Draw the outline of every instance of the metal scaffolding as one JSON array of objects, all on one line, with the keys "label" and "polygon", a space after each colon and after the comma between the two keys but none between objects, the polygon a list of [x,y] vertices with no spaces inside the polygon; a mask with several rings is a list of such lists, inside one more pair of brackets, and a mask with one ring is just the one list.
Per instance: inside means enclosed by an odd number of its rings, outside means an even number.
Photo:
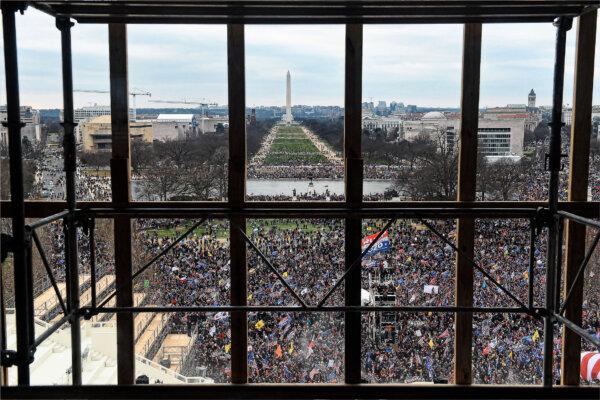
[{"label": "metal scaffolding", "polygon": [[[594,40],[580,34],[596,27],[596,4],[592,1],[442,1],[432,1],[425,5],[410,1],[273,1],[259,0],[245,3],[240,1],[154,2],[141,1],[109,2],[2,2],[6,78],[11,186],[11,201],[2,203],[2,211],[12,217],[12,237],[3,237],[2,247],[14,255],[17,351],[7,350],[2,339],[2,367],[17,366],[19,387],[3,387],[4,398],[231,398],[308,398],[403,398],[475,397],[502,398],[597,398],[595,388],[553,386],[553,327],[558,324],[600,348],[600,341],[580,326],[582,275],[600,239],[599,204],[582,203],[586,198],[570,198],[571,203],[559,203],[559,172],[561,168],[561,136],[566,33],[579,15],[578,54],[591,51],[592,57],[576,67],[575,122],[584,125],[586,107],[591,108],[591,85],[578,85],[578,79],[587,79],[593,67]],[[128,118],[127,55],[127,23],[166,23],[227,23],[230,124],[228,201],[221,203],[131,203]],[[246,173],[244,23],[346,23],[345,140],[345,203],[250,203],[245,200]],[[460,22],[465,24],[463,56],[459,182],[458,202],[367,204],[362,201],[363,163],[361,149],[362,23],[402,23]],[[556,41],[549,169],[549,197],[546,203],[474,203],[477,147],[477,123],[482,22],[544,22],[555,21]],[[56,26],[61,31],[64,114],[64,162],[67,202],[54,206],[64,210],[26,225],[24,217],[40,215],[42,204],[24,202],[21,141],[15,15],[29,4],[56,17]],[[232,352],[232,385],[154,386],[126,386],[134,383],[133,312],[231,312]],[[345,312],[345,383],[340,385],[255,385],[247,383],[247,313],[256,311]],[[376,311],[456,313],[455,385],[418,386],[360,384],[360,313]],[[388,227],[402,219],[416,219],[457,253],[456,306],[360,306],[360,268],[362,260]],[[75,198],[76,163],[71,55],[71,17],[82,23],[105,23],[109,25],[113,151],[111,165],[113,196],[111,203],[81,204]],[[229,306],[133,307],[132,281],[208,219],[226,218],[230,221],[231,301]],[[245,233],[247,219],[281,217],[345,219],[345,273],[314,306],[308,306]],[[544,321],[544,368],[543,387],[472,386],[471,367],[472,317],[472,313],[522,313]],[[548,229],[545,306],[534,307],[533,250],[529,260],[528,297],[525,301],[507,289],[474,260],[474,220],[489,218],[519,218],[529,220],[531,249],[540,229]],[[81,385],[81,318],[88,319],[100,313],[117,313],[118,387]],[[39,345],[67,322],[71,327],[73,386],[31,387],[29,369]],[[191,218],[197,220],[169,246],[133,273],[131,253],[131,218]],[[246,243],[260,257],[297,301],[297,306],[247,306]],[[34,338],[32,256],[33,245],[38,249],[45,269],[59,301],[63,317],[40,336]],[[99,218],[114,219],[116,283],[114,292],[100,302],[96,294],[95,222]],[[36,230],[55,221],[63,221],[67,280],[66,300],[62,298]],[[79,303],[77,229],[88,231],[91,260],[91,303],[83,308]],[[514,303],[515,307],[473,307],[473,270],[477,270]],[[364,218],[387,219],[387,225],[365,250],[361,250],[361,225]],[[571,243],[585,227],[599,231],[585,254]],[[430,220],[458,220],[458,243],[441,233]],[[582,179],[587,186],[587,164],[582,168],[572,156],[570,188],[575,188],[574,180]],[[563,300],[560,291],[564,224],[567,231],[566,283]],[[344,283],[344,306],[326,306],[326,301]],[[580,146],[579,158],[588,158],[589,140]],[[580,361],[570,353],[569,363]],[[106,306],[116,296],[116,306]],[[562,379],[565,385],[576,384],[571,380]]]}]

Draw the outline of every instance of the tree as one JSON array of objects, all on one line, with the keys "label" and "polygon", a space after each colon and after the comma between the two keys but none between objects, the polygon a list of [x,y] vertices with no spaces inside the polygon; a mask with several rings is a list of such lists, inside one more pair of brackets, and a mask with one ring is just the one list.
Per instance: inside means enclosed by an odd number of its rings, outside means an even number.
[{"label": "tree", "polygon": [[445,132],[435,133],[433,138],[422,136],[417,139],[413,148],[411,166],[400,173],[400,177],[396,183],[397,190],[413,200],[455,200],[456,196],[458,156],[453,146],[447,146]]},{"label": "tree", "polygon": [[155,142],[152,147],[140,148],[142,158],[145,151],[152,151],[152,162],[148,162],[140,170],[141,179],[140,190],[142,196],[148,199],[173,200],[207,200],[217,198],[222,198],[226,195],[227,184],[228,138],[224,135],[202,135],[198,137],[164,142]]},{"label": "tree", "polygon": [[135,174],[140,174],[142,170],[150,165],[153,159],[153,149],[152,145],[140,140],[133,140],[131,143],[131,162],[132,172]]},{"label": "tree", "polygon": [[194,146],[189,144],[187,140],[168,140],[164,142],[155,142],[154,151],[158,160],[168,160],[178,166],[183,166],[185,162],[189,159],[194,149]]},{"label": "tree", "polygon": [[152,200],[167,201],[172,197],[181,195],[183,183],[182,180],[182,173],[183,171],[172,163],[167,162],[163,162],[153,168],[151,176],[147,176],[140,182],[140,191],[143,197]]},{"label": "tree", "polygon": [[248,157],[250,158],[256,154],[260,148],[263,140],[265,136],[272,128],[275,123],[275,120],[270,119],[266,120],[256,120],[248,124],[247,129],[247,140],[246,138],[247,145]]},{"label": "tree", "polygon": [[533,136],[536,141],[540,141],[544,140],[549,136],[550,132],[549,128],[546,122],[545,121],[541,121],[534,130],[533,132]]},{"label": "tree", "polygon": [[521,188],[521,184],[525,182],[526,177],[526,173],[532,166],[529,160],[524,159],[515,162],[509,159],[502,159],[493,163],[489,163],[486,168],[489,182],[489,192],[494,196],[491,200],[498,200],[507,201],[512,199],[513,192],[522,192]]},{"label": "tree", "polygon": [[22,139],[22,150],[23,158],[30,158],[31,154],[33,151],[33,146],[31,142],[27,136],[23,136]]},{"label": "tree", "polygon": [[82,162],[88,166],[96,169],[96,173],[98,173],[100,169],[108,168],[110,163],[111,153],[109,152],[102,152],[81,152],[78,157]]},{"label": "tree", "polygon": [[479,200],[484,202],[486,199],[486,195],[489,191],[493,177],[489,163],[481,152],[479,152],[477,158],[477,176],[476,181],[477,191],[480,197]]}]

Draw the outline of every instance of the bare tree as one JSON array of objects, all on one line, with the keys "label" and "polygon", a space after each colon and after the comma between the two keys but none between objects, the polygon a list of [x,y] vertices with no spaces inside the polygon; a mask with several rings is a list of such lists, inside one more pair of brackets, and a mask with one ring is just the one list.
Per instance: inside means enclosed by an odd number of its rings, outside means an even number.
[{"label": "bare tree", "polygon": [[486,168],[489,178],[489,191],[493,196],[492,200],[499,200],[506,201],[511,200],[513,193],[522,192],[521,187],[526,179],[526,173],[531,166],[530,161],[523,159],[517,162],[507,159],[504,159],[488,164]]},{"label": "bare tree", "polygon": [[140,191],[143,197],[147,198],[149,200],[155,200],[166,201],[173,197],[181,194],[182,182],[181,180],[183,171],[172,163],[166,162],[162,162],[155,166],[151,175],[146,175],[140,184]]},{"label": "bare tree", "polygon": [[412,143],[411,167],[402,172],[396,184],[399,191],[404,193],[413,200],[454,200],[456,196],[458,158],[454,146],[447,145],[445,132],[440,132],[428,138],[424,136]]}]

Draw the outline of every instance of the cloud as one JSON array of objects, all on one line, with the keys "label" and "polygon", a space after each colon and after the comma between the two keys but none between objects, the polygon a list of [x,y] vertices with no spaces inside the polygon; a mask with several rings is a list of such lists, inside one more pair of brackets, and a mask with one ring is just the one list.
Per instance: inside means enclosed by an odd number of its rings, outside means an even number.
[{"label": "cloud", "polygon": [[[364,28],[363,93],[366,98],[401,101],[412,104],[438,106],[459,106],[463,26],[458,24],[446,25],[368,25]],[[343,105],[345,33],[342,25],[250,25],[245,28],[247,104],[283,104],[285,85],[285,71],[292,70],[294,103]],[[154,98],[205,98],[222,104],[227,102],[226,25],[128,25],[130,85],[151,91]],[[480,105],[491,105],[525,102],[529,89],[534,88],[538,96],[538,104],[551,104],[555,30],[550,23],[536,24],[487,24],[483,26]],[[61,105],[60,36],[52,18],[30,7],[23,16],[17,15],[21,99],[22,103],[40,107],[57,107]],[[109,89],[108,55],[108,29],[106,25],[75,24],[72,32],[74,82],[76,88]],[[565,103],[571,103],[574,63],[575,27],[568,35],[565,75]],[[76,107],[93,102],[108,104],[109,95],[75,93]],[[600,50],[596,50],[594,103],[600,103]],[[3,78],[0,88],[0,103],[6,102]],[[143,98],[137,98],[139,106],[154,105]],[[600,28],[597,33],[600,44]]]}]

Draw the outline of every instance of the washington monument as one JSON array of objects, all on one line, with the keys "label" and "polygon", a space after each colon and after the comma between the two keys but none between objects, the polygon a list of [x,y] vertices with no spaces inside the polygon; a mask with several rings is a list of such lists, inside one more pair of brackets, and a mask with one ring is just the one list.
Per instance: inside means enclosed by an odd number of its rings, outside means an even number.
[{"label": "washington monument", "polygon": [[286,112],[281,120],[287,124],[291,124],[293,121],[293,117],[291,111],[291,76],[289,70],[287,71],[286,80]]}]

